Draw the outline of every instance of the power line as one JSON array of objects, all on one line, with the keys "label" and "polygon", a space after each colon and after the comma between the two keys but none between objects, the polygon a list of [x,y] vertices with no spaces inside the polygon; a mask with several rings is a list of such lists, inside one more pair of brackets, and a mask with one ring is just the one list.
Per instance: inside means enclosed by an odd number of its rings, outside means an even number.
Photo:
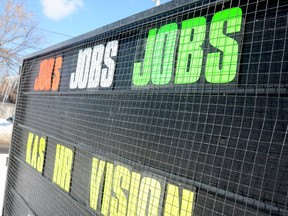
[{"label": "power line", "polygon": [[14,21],[9,20],[8,22],[10,22],[18,25],[25,26],[41,30],[42,31],[43,31],[59,35],[64,36],[70,38],[75,37],[73,36],[62,33],[53,31],[47,29],[34,26],[27,24],[22,23],[18,23]]},{"label": "power line", "polygon": [[46,29],[41,28],[37,27],[34,27],[34,28],[47,32],[59,35],[71,38],[75,36],[73,36],[69,35],[57,32]]}]

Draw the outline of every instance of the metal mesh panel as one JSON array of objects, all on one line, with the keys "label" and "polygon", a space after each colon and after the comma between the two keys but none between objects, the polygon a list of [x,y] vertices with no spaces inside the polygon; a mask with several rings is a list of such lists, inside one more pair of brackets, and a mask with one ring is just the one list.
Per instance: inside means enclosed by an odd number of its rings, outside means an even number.
[{"label": "metal mesh panel", "polygon": [[287,215],[288,167],[287,123],[288,109],[287,89],[288,75],[287,65],[288,53],[287,44],[288,2],[283,0],[215,1],[182,1],[171,2],[104,27],[28,57],[23,62],[10,157],[3,215],[207,215]]}]

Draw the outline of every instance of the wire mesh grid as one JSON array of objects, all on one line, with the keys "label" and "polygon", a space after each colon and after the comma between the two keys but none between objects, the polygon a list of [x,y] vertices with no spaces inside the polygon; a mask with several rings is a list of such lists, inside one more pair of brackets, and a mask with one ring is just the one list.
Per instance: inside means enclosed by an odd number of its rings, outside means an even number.
[{"label": "wire mesh grid", "polygon": [[10,156],[3,215],[206,215],[287,215],[288,168],[287,121],[287,83],[288,79],[287,64],[288,55],[287,46],[288,2],[280,0],[214,1],[174,1],[106,27],[30,57],[23,61]]}]

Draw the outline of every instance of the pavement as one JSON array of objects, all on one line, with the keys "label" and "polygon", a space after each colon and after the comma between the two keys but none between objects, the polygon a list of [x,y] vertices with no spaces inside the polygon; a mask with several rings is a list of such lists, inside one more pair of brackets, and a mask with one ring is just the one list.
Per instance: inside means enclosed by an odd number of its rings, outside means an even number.
[{"label": "pavement", "polygon": [[7,148],[10,144],[11,140],[11,136],[12,132],[13,124],[12,124],[5,119],[0,119],[0,147],[5,148]]},{"label": "pavement", "polygon": [[[0,157],[0,213],[2,212],[3,206],[4,197],[5,189],[6,180],[7,172],[7,168],[6,164],[8,156],[8,154],[7,153],[2,153],[2,151],[1,150]],[[4,152],[7,152],[7,149],[3,149],[6,151]]]},{"label": "pavement", "polygon": [[5,190],[6,179],[7,173],[7,169],[6,162],[8,157],[9,147],[10,147],[12,130],[13,125],[4,119],[0,119],[0,214],[1,214],[3,207],[4,196]]},{"label": "pavement", "polygon": [[0,143],[0,155],[4,154],[8,154],[9,150],[9,145],[1,145]]}]

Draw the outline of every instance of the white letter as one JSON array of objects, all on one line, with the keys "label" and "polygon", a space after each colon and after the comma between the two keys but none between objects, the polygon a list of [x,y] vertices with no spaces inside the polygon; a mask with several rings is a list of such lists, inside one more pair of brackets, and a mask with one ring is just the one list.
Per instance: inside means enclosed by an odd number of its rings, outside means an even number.
[{"label": "white letter", "polygon": [[82,69],[80,74],[79,72],[79,76],[76,76],[78,81],[78,87],[79,89],[83,89],[86,88],[87,85],[89,72],[90,68],[90,64],[91,58],[92,48],[87,48],[83,51],[83,55],[81,69]]},{"label": "white letter", "polygon": [[78,57],[77,65],[76,70],[76,72],[71,74],[70,81],[70,86],[69,84],[70,89],[76,89],[78,84],[78,80],[75,78],[79,76],[77,74],[82,72],[79,72],[83,69],[81,69],[82,61],[82,56],[83,50],[79,50]]},{"label": "white letter", "polygon": [[99,44],[101,45],[98,45],[93,48],[93,52],[91,61],[91,65],[90,69],[88,85],[87,88],[94,88],[99,87],[101,72],[105,46],[103,44]]},{"label": "white letter", "polygon": [[118,41],[115,40],[115,41],[108,42],[105,50],[104,62],[107,67],[107,68],[102,69],[101,81],[100,85],[102,86],[100,87],[109,87],[112,85],[114,77],[115,67],[115,61],[110,57],[114,57],[117,56],[118,46]]}]

